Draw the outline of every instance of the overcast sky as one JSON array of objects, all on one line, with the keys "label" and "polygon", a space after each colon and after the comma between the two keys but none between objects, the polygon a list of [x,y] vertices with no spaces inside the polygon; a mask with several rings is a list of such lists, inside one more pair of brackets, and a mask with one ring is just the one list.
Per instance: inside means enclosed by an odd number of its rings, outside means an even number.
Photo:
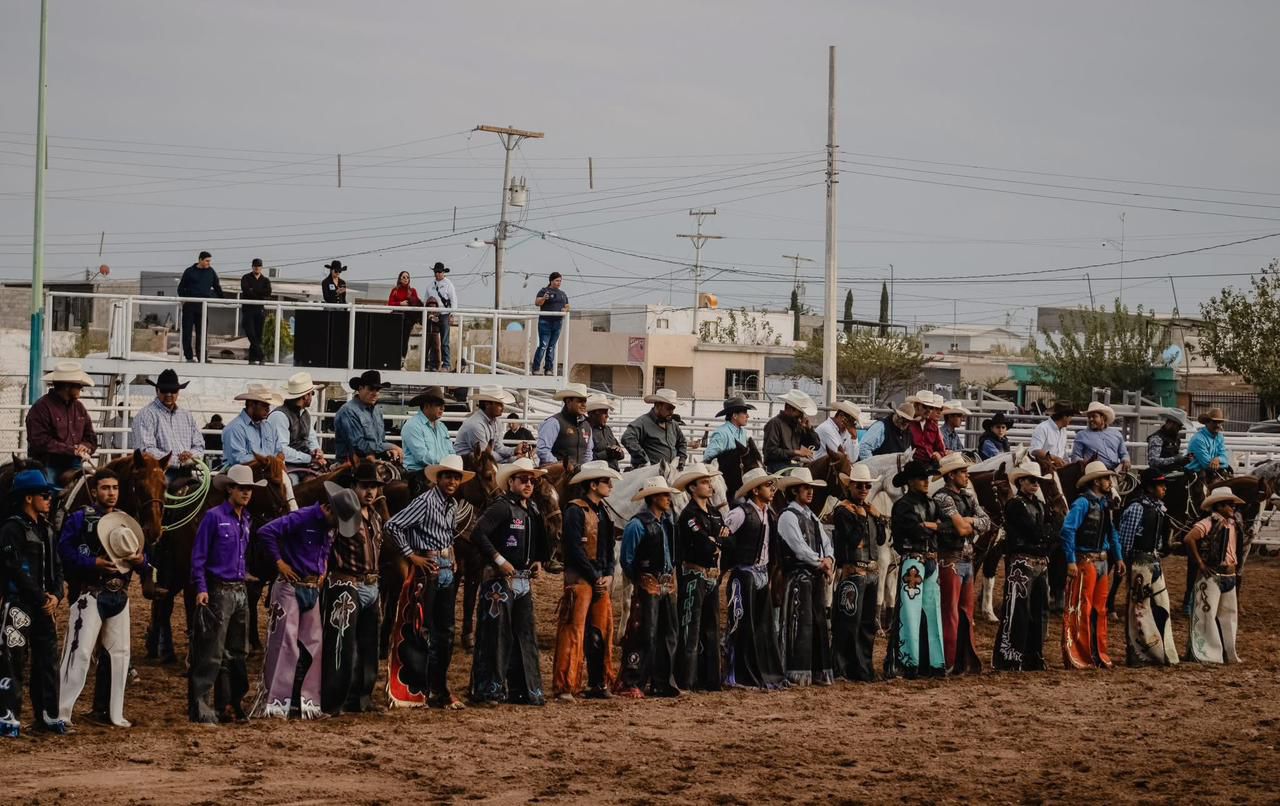
[{"label": "overcast sky", "polygon": [[[68,279],[105,260],[115,276],[188,265],[207,248],[224,277],[236,277],[258,256],[290,277],[319,279],[328,258],[344,254],[353,280],[388,280],[408,268],[422,285],[435,259],[451,265],[465,305],[492,303],[492,252],[465,248],[468,240],[493,236],[503,155],[494,134],[468,133],[477,124],[511,125],[547,133],[517,150],[513,163],[531,189],[523,226],[564,236],[543,240],[516,231],[508,262],[507,303],[527,304],[550,270],[561,270],[576,308],[635,301],[692,303],[691,247],[674,235],[692,231],[691,207],[718,209],[704,231],[725,236],[703,250],[709,289],[727,306],[785,305],[793,276],[784,254],[802,254],[807,303],[822,308],[827,45],[838,49],[840,298],[853,287],[859,315],[875,316],[880,282],[894,272],[894,317],[903,322],[1009,323],[1024,332],[1035,304],[1088,304],[1084,265],[1117,261],[1124,212],[1125,301],[1170,310],[1173,278],[1183,312],[1280,254],[1280,237],[1169,259],[1130,261],[1280,232],[1280,121],[1274,56],[1280,9],[1275,2],[878,3],[652,2],[150,2],[53,0],[49,31],[47,276]],[[39,2],[26,0],[0,6],[0,277],[29,278]],[[1087,269],[1099,304],[1119,293],[1120,268]],[[594,158],[595,190],[588,190],[587,157]],[[343,188],[337,188],[336,154],[343,153]],[[989,275],[1056,269],[1002,280]],[[986,274],[959,284],[940,280]]]}]

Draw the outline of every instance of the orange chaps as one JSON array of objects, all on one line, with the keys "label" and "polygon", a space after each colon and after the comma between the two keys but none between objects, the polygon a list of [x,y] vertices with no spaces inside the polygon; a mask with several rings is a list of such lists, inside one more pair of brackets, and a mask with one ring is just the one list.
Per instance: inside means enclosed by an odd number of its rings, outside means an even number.
[{"label": "orange chaps", "polygon": [[554,655],[553,694],[580,694],[583,689],[583,669],[585,660],[589,687],[593,689],[612,688],[616,673],[611,655],[613,646],[614,622],[611,599],[608,593],[595,594],[592,585],[583,580],[566,584],[558,609],[556,642]]},{"label": "orange chaps", "polygon": [[1107,602],[1111,579],[1106,554],[1083,554],[1077,557],[1077,575],[1067,580],[1065,591],[1063,635],[1063,653],[1064,665],[1066,669],[1111,668],[1112,663],[1107,650]]}]

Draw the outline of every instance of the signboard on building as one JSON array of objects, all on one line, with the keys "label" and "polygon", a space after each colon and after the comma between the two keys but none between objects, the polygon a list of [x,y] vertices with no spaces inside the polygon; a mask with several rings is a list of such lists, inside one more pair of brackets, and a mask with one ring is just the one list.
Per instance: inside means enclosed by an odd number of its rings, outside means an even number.
[{"label": "signboard on building", "polygon": [[642,336],[637,337],[629,337],[628,341],[627,360],[627,364],[643,366],[646,362],[647,338]]}]

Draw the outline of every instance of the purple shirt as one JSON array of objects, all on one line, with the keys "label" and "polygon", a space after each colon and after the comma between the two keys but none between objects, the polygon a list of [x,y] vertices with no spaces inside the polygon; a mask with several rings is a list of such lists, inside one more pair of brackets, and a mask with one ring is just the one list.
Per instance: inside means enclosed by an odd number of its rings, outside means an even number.
[{"label": "purple shirt", "polygon": [[196,534],[192,549],[191,562],[191,579],[198,593],[207,593],[209,580],[217,582],[240,582],[246,579],[246,553],[249,542],[251,519],[246,509],[238,519],[229,501],[225,502],[205,514]]},{"label": "purple shirt", "polygon": [[290,513],[266,524],[258,530],[258,537],[268,556],[274,561],[282,559],[301,577],[318,577],[325,574],[334,533],[328,523],[321,504],[317,503]]}]

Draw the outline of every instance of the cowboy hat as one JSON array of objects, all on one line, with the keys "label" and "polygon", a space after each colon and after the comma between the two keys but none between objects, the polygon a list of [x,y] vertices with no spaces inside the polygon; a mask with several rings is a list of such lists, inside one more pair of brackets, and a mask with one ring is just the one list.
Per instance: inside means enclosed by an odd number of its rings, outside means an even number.
[{"label": "cowboy hat", "polygon": [[438,261],[433,265],[432,270],[433,272],[444,273],[450,273],[450,268],[446,266],[441,262]]},{"label": "cowboy hat", "polygon": [[674,494],[679,491],[667,485],[665,478],[661,476],[653,476],[646,479],[638,491],[631,499],[632,502],[638,502],[643,500],[650,496],[658,494]]},{"label": "cowboy hat", "polygon": [[1202,511],[1210,511],[1215,505],[1223,503],[1232,503],[1243,506],[1246,502],[1234,494],[1229,487],[1223,486],[1210,491],[1202,502],[1200,507]]},{"label": "cowboy hat", "polygon": [[361,505],[358,497],[354,490],[344,488],[331,481],[324,481],[324,487],[327,498],[327,505],[336,516],[338,521],[337,530],[339,535],[349,538],[354,536],[358,531],[361,524]]},{"label": "cowboy hat", "polygon": [[928,408],[940,409],[944,408],[944,400],[941,395],[930,392],[925,396],[918,397],[917,403]]},{"label": "cowboy hat", "polygon": [[83,370],[78,362],[70,361],[56,363],[53,370],[43,378],[43,383],[65,383],[83,386],[95,386],[94,381]]},{"label": "cowboy hat", "polygon": [[1190,424],[1186,414],[1180,409],[1174,408],[1166,411],[1163,417],[1165,421],[1177,423],[1182,430],[1188,428]]},{"label": "cowboy hat", "polygon": [[943,457],[939,463],[935,478],[943,478],[953,472],[960,470],[966,470],[971,464],[963,454],[958,452],[952,452]]},{"label": "cowboy hat", "polygon": [[323,388],[323,384],[316,384],[309,372],[302,371],[294,374],[289,377],[284,388],[280,392],[285,400],[297,399]]},{"label": "cowboy hat", "polygon": [[754,406],[746,402],[745,398],[739,396],[735,396],[726,399],[723,404],[721,410],[714,415],[716,417],[725,417],[738,412],[754,410]]},{"label": "cowboy hat", "polygon": [[944,401],[942,416],[957,415],[971,416],[971,412],[961,404],[959,400]]},{"label": "cowboy hat", "polygon": [[704,478],[711,478],[724,475],[719,471],[711,469],[701,462],[691,462],[686,466],[685,470],[678,474],[672,485],[678,490],[685,491],[689,484]]},{"label": "cowboy hat", "polygon": [[840,483],[847,485],[854,482],[875,484],[880,481],[882,477],[872,477],[869,468],[864,464],[855,464],[851,469],[850,474],[840,473],[839,476]]},{"label": "cowboy hat", "polygon": [[1008,427],[1013,425],[1013,421],[1006,417],[1003,412],[998,412],[992,417],[988,418],[982,422],[981,426],[983,430],[991,430],[998,426],[1003,425]]},{"label": "cowboy hat", "polygon": [[370,387],[380,389],[386,389],[392,385],[388,382],[382,382],[379,370],[367,370],[357,377],[353,377],[349,379],[349,385],[352,390],[357,390],[363,387]]},{"label": "cowboy hat", "polygon": [[426,388],[421,392],[410,399],[407,403],[409,407],[420,408],[428,403],[435,403],[438,405],[442,405],[446,403],[445,393],[442,387],[438,386],[432,386]]},{"label": "cowboy hat", "polygon": [[436,483],[440,472],[451,472],[461,474],[463,484],[475,477],[475,473],[464,469],[463,458],[458,454],[448,454],[441,458],[439,463],[426,467],[423,472],[426,479],[432,483]]},{"label": "cowboy hat", "polygon": [[775,482],[778,488],[783,490],[798,486],[823,487],[827,486],[826,481],[813,479],[810,469],[806,467],[796,467],[780,475]]},{"label": "cowboy hat", "polygon": [[929,479],[931,474],[930,467],[926,464],[917,460],[911,460],[893,477],[892,482],[893,486],[900,488],[906,486],[909,481],[917,479]]},{"label": "cowboy hat", "polygon": [[1151,485],[1165,483],[1170,480],[1184,476],[1180,471],[1173,471],[1167,472],[1155,467],[1147,467],[1140,474],[1140,484],[1145,487]]},{"label": "cowboy hat", "polygon": [[496,476],[496,483],[500,489],[505,489],[507,483],[511,476],[518,474],[531,474],[535,476],[544,476],[547,471],[536,467],[530,459],[522,457],[510,463],[499,466]]},{"label": "cowboy hat", "polygon": [[144,543],[142,526],[130,515],[119,511],[113,511],[103,516],[98,522],[96,528],[97,535],[109,559],[120,573],[127,573],[133,569],[133,565],[126,560],[142,552]]},{"label": "cowboy hat", "polygon": [[612,410],[612,404],[608,398],[600,394],[592,394],[587,397],[586,408],[587,413],[598,410]]},{"label": "cowboy hat", "polygon": [[667,388],[660,388],[650,395],[644,397],[642,402],[653,404],[665,403],[674,406],[678,405],[678,394],[675,390]]},{"label": "cowboy hat", "polygon": [[1079,414],[1079,410],[1072,404],[1063,402],[1055,402],[1048,414],[1049,418],[1055,420],[1065,417],[1073,417]]},{"label": "cowboy hat", "polygon": [[777,478],[762,468],[757,467],[749,470],[744,473],[742,477],[742,484],[735,494],[734,498],[744,498],[754,489],[768,483],[776,482]]},{"label": "cowboy hat", "polygon": [[284,399],[280,393],[262,384],[249,384],[245,392],[235,396],[234,400],[239,401],[248,401],[265,403],[272,406],[276,406],[282,404]]},{"label": "cowboy hat", "polygon": [[1111,407],[1098,401],[1091,401],[1085,412],[1086,416],[1096,413],[1102,415],[1105,425],[1109,426],[1116,420],[1116,413]]},{"label": "cowboy hat", "polygon": [[377,465],[369,461],[360,461],[355,467],[352,473],[352,479],[353,483],[364,483],[364,484],[381,486],[385,484],[384,480],[379,476]]},{"label": "cowboy hat", "polygon": [[905,404],[896,408],[893,413],[902,418],[908,421],[914,421],[916,417],[914,410],[908,408],[907,404]]},{"label": "cowboy hat", "polygon": [[847,401],[837,401],[830,404],[825,408],[833,414],[838,413],[843,413],[856,425],[860,422],[861,412],[857,406]]},{"label": "cowboy hat", "polygon": [[1206,424],[1211,421],[1216,422],[1225,422],[1227,419],[1222,408],[1217,407],[1213,407],[1206,412],[1198,416],[1197,419],[1201,424]]},{"label": "cowboy hat", "polygon": [[904,403],[909,404],[921,403],[931,398],[933,393],[928,390],[920,390],[914,394],[906,397]]},{"label": "cowboy hat", "polygon": [[1017,467],[1008,473],[1008,481],[1011,486],[1016,486],[1017,482],[1023,478],[1032,478],[1041,481],[1047,481],[1051,480],[1051,476],[1047,475],[1041,475],[1037,472],[1031,470],[1024,467]]},{"label": "cowboy hat", "polygon": [[1077,489],[1082,489],[1095,480],[1106,477],[1113,477],[1117,475],[1112,471],[1107,469],[1105,465],[1099,461],[1093,461],[1086,465],[1084,474],[1077,482]]},{"label": "cowboy hat", "polygon": [[232,485],[239,487],[263,487],[267,485],[267,479],[254,480],[252,470],[249,466],[241,464],[230,467],[214,477],[212,483],[215,488],[221,491]]},{"label": "cowboy hat", "polygon": [[571,398],[579,398],[584,400],[591,395],[586,385],[582,383],[571,382],[566,383],[564,387],[556,391],[553,398],[558,401],[562,401]]},{"label": "cowboy hat", "polygon": [[484,385],[476,388],[471,397],[474,402],[496,402],[506,404],[513,404],[516,400],[511,394],[501,387],[496,385]]},{"label": "cowboy hat", "polygon": [[610,468],[606,461],[596,460],[583,463],[578,472],[569,480],[570,485],[600,479],[620,480],[623,476],[619,472]]},{"label": "cowboy hat", "polygon": [[34,469],[19,471],[13,478],[8,492],[10,496],[17,496],[40,493],[57,493],[62,489],[47,481],[42,471]]},{"label": "cowboy hat", "polygon": [[817,412],[817,408],[816,404],[810,396],[801,390],[793,388],[777,398],[779,401],[791,406],[802,412],[806,416],[814,416]]},{"label": "cowboy hat", "polygon": [[340,261],[335,259],[329,264],[324,267],[330,271],[335,271],[342,272],[348,269],[347,267],[341,264]]},{"label": "cowboy hat", "polygon": [[171,369],[165,369],[159,375],[156,380],[146,379],[145,382],[155,388],[159,392],[176,392],[186,388],[190,382],[179,383],[179,378],[177,372]]}]

